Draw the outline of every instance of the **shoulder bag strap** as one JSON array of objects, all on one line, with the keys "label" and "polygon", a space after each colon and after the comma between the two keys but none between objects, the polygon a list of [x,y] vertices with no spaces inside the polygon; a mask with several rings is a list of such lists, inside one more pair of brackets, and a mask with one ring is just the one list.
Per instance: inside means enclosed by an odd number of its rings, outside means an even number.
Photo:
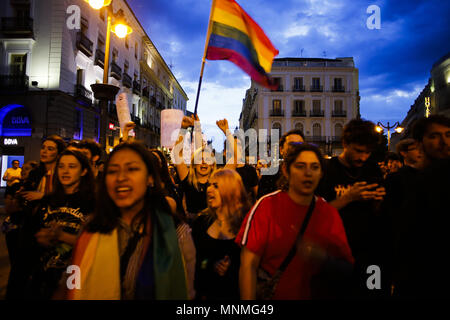
[{"label": "shoulder bag strap", "polygon": [[302,237],[309,223],[310,218],[314,210],[316,200],[314,195],[310,204],[304,220],[298,235],[294,244],[288,254],[279,268],[278,271],[283,272],[287,267],[295,255],[297,250],[297,244],[301,242]]}]

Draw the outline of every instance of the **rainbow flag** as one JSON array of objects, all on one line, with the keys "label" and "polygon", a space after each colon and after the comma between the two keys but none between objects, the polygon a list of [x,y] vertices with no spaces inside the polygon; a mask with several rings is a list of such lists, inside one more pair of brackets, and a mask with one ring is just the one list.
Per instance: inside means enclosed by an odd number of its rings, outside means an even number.
[{"label": "rainbow flag", "polygon": [[268,76],[271,70],[273,58],[278,54],[278,52],[264,32],[254,20],[233,0],[215,0],[212,9],[209,33],[209,39],[206,57],[209,60],[229,60],[234,63],[244,71],[256,82],[268,88],[275,88]]}]

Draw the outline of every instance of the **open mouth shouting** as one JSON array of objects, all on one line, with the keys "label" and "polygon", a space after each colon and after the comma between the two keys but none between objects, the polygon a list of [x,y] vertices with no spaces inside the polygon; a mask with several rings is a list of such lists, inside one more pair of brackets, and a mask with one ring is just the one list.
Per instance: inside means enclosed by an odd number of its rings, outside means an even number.
[{"label": "open mouth shouting", "polygon": [[114,191],[115,196],[119,199],[123,199],[128,197],[132,192],[132,187],[128,186],[119,186],[115,188]]}]

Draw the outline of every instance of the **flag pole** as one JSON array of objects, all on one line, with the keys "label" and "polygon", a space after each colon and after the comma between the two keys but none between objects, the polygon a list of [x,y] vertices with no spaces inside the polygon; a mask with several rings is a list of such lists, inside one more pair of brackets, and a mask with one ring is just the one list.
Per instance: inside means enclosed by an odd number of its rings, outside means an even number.
[{"label": "flag pole", "polygon": [[212,4],[210,12],[209,20],[208,25],[207,35],[204,49],[204,53],[202,59],[201,71],[200,74],[196,99],[194,112],[194,116],[198,115],[197,114],[197,110],[202,81],[205,63],[207,50],[211,32],[212,26],[211,19],[212,21],[213,12],[215,5],[216,0],[212,0]]}]

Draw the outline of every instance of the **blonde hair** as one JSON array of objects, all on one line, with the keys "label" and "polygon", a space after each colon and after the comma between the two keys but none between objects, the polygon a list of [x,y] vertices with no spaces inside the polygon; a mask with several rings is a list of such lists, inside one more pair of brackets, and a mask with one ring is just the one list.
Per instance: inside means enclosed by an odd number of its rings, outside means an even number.
[{"label": "blonde hair", "polygon": [[[236,234],[239,230],[246,213],[247,213],[250,208],[250,203],[241,177],[235,170],[227,169],[221,169],[214,171],[210,178],[217,180],[219,194],[220,194],[222,206],[226,208],[226,218],[230,224],[232,232]],[[208,212],[213,219],[217,218],[216,212],[208,208]]]},{"label": "blonde hair", "polygon": [[[198,158],[203,159],[203,153],[208,152],[210,151],[205,147],[201,147],[194,152],[191,157],[191,163],[189,168],[188,177],[188,183],[194,186],[197,191],[199,191],[199,184],[195,168],[194,160]],[[216,164],[215,157],[212,156],[213,162],[214,160],[213,167],[209,174],[208,179],[210,178],[212,174],[216,169]],[[200,156],[198,155],[201,154]]]}]

